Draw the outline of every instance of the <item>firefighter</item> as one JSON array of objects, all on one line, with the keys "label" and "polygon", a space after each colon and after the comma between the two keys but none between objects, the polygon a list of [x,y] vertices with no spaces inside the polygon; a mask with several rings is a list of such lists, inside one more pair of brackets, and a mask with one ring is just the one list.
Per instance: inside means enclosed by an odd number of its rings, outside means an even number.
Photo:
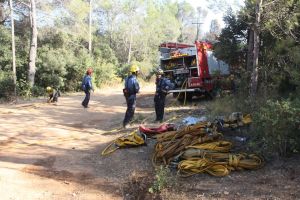
[{"label": "firefighter", "polygon": [[230,82],[230,87],[232,91],[233,94],[237,93],[236,92],[236,88],[235,77],[232,73],[229,78]]},{"label": "firefighter", "polygon": [[53,89],[53,88],[48,86],[46,89],[47,94],[48,92],[49,99],[46,101],[49,103],[54,103],[58,101],[58,97],[60,97],[60,92],[57,90]]},{"label": "firefighter", "polygon": [[155,107],[156,117],[156,121],[162,122],[163,120],[164,113],[165,101],[166,95],[167,95],[169,90],[174,88],[174,84],[172,84],[168,78],[164,77],[164,73],[162,69],[158,69],[156,73],[156,90],[154,98]]},{"label": "firefighter", "polygon": [[92,68],[89,68],[86,72],[86,74],[83,79],[82,84],[82,89],[85,93],[86,96],[85,97],[83,101],[82,100],[82,105],[84,108],[88,108],[88,106],[90,98],[90,94],[91,90],[94,91],[92,84],[92,79],[91,77],[93,72]]},{"label": "firefighter", "polygon": [[136,104],[136,95],[139,91],[140,87],[138,82],[137,77],[139,70],[138,66],[134,65],[133,64],[130,68],[130,72],[129,76],[125,79],[125,86],[123,90],[124,95],[126,100],[127,106],[127,108],[123,122],[123,126],[124,128],[128,128],[128,124],[132,121],[134,115]]}]

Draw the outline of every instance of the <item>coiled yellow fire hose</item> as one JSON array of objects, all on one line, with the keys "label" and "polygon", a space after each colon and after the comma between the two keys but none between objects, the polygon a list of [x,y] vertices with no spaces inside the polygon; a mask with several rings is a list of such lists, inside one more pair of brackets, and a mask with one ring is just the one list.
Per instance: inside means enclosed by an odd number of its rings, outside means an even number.
[{"label": "coiled yellow fire hose", "polygon": [[[199,173],[208,173],[214,176],[225,176],[229,174],[233,170],[253,169],[257,169],[263,166],[263,159],[257,155],[253,154],[248,155],[246,154],[240,154],[218,153],[214,153],[214,157],[213,155],[207,156],[211,153],[207,153],[203,158],[195,157],[189,158],[180,162],[178,166],[178,173],[183,176],[190,176]],[[220,157],[217,160],[216,157]],[[211,158],[206,158],[206,156]]]},{"label": "coiled yellow fire hose", "polygon": [[228,141],[217,141],[213,142],[199,144],[197,144],[190,146],[185,147],[187,148],[191,148],[207,150],[221,152],[229,152],[230,148],[231,150],[232,144],[232,143]]},{"label": "coiled yellow fire hose", "polygon": [[183,137],[179,139],[175,139],[171,141],[159,142],[156,144],[155,148],[155,152],[152,158],[152,162],[154,166],[158,166],[157,165],[162,162],[167,165],[173,158],[183,151],[184,151],[187,146],[197,144],[202,144],[202,143],[206,144],[206,142],[211,142],[216,140],[222,135],[218,133],[214,133],[210,135],[207,135],[203,136],[202,134],[194,136],[191,135],[187,132]]},{"label": "coiled yellow fire hose", "polygon": [[214,176],[225,176],[229,174],[229,171],[227,167],[222,163],[220,164],[216,162],[214,162],[204,158],[192,158],[190,159],[181,161],[178,166],[178,172],[180,175],[185,177],[194,175],[194,174],[207,172],[208,173]]}]

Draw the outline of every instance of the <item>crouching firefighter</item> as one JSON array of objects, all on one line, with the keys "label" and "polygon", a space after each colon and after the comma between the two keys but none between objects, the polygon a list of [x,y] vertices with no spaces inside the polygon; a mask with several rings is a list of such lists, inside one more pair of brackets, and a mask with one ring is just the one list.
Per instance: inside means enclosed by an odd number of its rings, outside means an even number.
[{"label": "crouching firefighter", "polygon": [[165,100],[166,96],[168,93],[168,91],[174,88],[174,84],[172,84],[170,80],[165,77],[164,78],[164,73],[162,69],[158,69],[156,73],[156,90],[154,99],[156,116],[156,121],[162,122],[163,120],[164,114]]},{"label": "crouching firefighter", "polygon": [[58,101],[58,97],[60,97],[60,93],[59,90],[56,90],[51,87],[48,86],[46,89],[46,91],[48,94],[48,98],[47,102],[50,103],[54,103]]},{"label": "crouching firefighter", "polygon": [[132,121],[134,115],[136,104],[136,95],[139,91],[140,87],[138,82],[137,77],[139,70],[139,69],[136,65],[132,65],[130,68],[130,74],[125,80],[125,87],[123,90],[124,95],[126,100],[127,106],[127,108],[123,122],[123,127],[126,128],[127,128],[130,121]]}]

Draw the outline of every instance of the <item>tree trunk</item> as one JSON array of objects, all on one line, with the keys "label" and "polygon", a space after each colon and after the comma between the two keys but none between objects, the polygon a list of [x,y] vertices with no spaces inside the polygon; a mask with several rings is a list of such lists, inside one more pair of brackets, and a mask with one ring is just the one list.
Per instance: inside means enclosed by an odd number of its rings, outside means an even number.
[{"label": "tree trunk", "polygon": [[248,72],[250,72],[253,66],[253,55],[254,39],[254,32],[252,27],[251,27],[248,32],[248,44],[247,59],[247,64],[246,68]]},{"label": "tree trunk", "polygon": [[128,58],[127,63],[129,64],[131,60],[131,52],[132,46],[133,34],[131,29],[130,34],[129,48],[128,53]]},{"label": "tree trunk", "polygon": [[36,64],[37,46],[37,36],[38,34],[36,20],[36,4],[35,0],[30,0],[30,9],[31,27],[31,40],[30,44],[29,61],[28,80],[30,86],[32,87],[34,84],[36,68]]},{"label": "tree trunk", "polygon": [[89,3],[89,9],[90,7],[89,14],[89,45],[88,47],[89,53],[91,56],[92,50],[92,35],[91,31],[92,27],[92,0],[90,0]]},{"label": "tree trunk", "polygon": [[0,24],[4,23],[5,19],[4,10],[4,8],[1,2],[0,7]]},{"label": "tree trunk", "polygon": [[12,0],[9,1],[10,6],[11,27],[12,46],[12,66],[13,74],[14,90],[14,94],[17,101],[16,85],[16,67],[15,50],[15,45],[14,28],[14,24],[13,11],[13,7]]},{"label": "tree trunk", "polygon": [[254,40],[253,59],[253,65],[251,77],[251,87],[250,96],[254,99],[256,95],[257,91],[258,81],[258,66],[259,48],[260,41],[259,34],[259,30],[261,14],[261,9],[263,0],[257,0],[256,7],[256,18],[254,26]]}]

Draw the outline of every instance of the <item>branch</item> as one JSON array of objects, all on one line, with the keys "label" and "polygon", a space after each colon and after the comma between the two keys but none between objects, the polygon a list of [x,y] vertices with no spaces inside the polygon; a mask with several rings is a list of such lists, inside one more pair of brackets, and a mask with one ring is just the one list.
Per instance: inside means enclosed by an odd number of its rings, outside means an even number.
[{"label": "branch", "polygon": [[8,16],[4,17],[0,22],[0,26],[1,24],[2,26],[9,17]]},{"label": "branch", "polygon": [[15,8],[14,9],[13,8],[14,12],[20,14],[24,17],[28,17],[29,15],[24,14],[24,12]]},{"label": "branch", "polygon": [[297,36],[291,31],[293,30],[289,30],[290,36],[294,39],[296,43],[299,43],[300,41],[299,41]]},{"label": "branch", "polygon": [[28,8],[30,8],[30,4],[27,4],[21,1],[16,1],[19,3],[27,7]]},{"label": "branch", "polygon": [[274,1],[267,3],[261,6],[264,7],[265,7],[278,1],[280,0],[274,0]]}]

